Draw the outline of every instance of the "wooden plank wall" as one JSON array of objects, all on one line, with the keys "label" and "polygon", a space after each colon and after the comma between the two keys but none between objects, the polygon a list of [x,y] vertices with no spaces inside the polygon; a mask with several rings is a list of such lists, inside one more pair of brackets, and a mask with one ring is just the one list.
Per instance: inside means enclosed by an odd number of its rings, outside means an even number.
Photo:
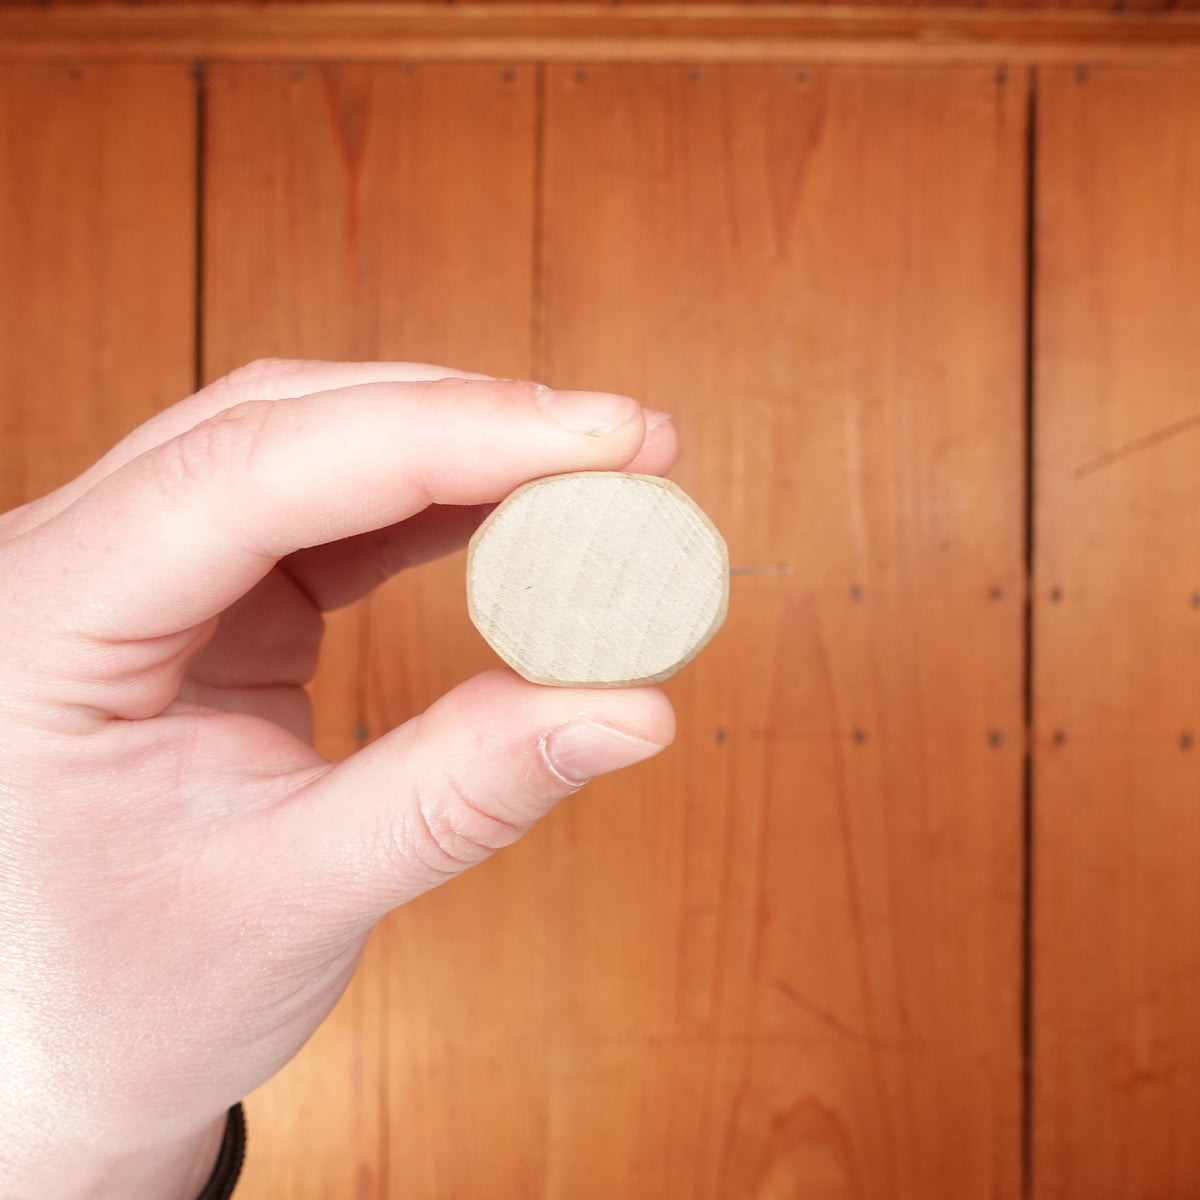
[{"label": "wooden plank wall", "polygon": [[[676,412],[684,451],[675,477],[714,514],[740,566],[728,628],[670,689],[680,711],[680,744],[661,759],[587,790],[520,845],[383,923],[345,1000],[293,1065],[250,1100],[251,1154],[239,1196],[290,1200],[337,1196],[609,1198],[1014,1197],[1021,1195],[1024,666],[1026,74],[1012,69],[957,68],[214,64],[202,84],[179,66],[0,66],[1,500],[16,504],[73,474],[134,423],[190,390],[197,353],[207,378],[260,354],[427,359],[565,384],[623,388]],[[1033,1021],[1032,1196],[1192,1198],[1200,1188],[1199,909],[1194,622],[1200,620],[1193,412],[1200,367],[1190,293],[1200,262],[1200,77],[1189,72],[1071,70],[1042,71],[1036,143]],[[320,745],[340,757],[492,660],[466,622],[459,557],[388,584],[369,604],[335,616],[316,691]]]},{"label": "wooden plank wall", "polygon": [[1018,1186],[1020,897],[1022,265],[1024,82],[993,71],[665,67],[553,68],[547,73],[542,351],[550,383],[589,378],[677,412],[683,451],[675,476],[725,531],[734,564],[784,572],[736,578],[727,629],[672,687],[683,733],[673,754],[562,814],[560,856],[571,856],[562,970],[551,978],[571,1013],[560,1054],[570,1068],[565,1180],[559,1196],[1016,1196]]},{"label": "wooden plank wall", "polygon": [[[529,376],[535,70],[489,67],[249,67],[218,65],[208,77],[205,227],[205,375],[209,379],[260,355],[434,361],[515,376]],[[429,1090],[421,1119],[397,1111],[394,1093],[412,1086],[423,1060],[435,1057],[435,1070],[460,1065],[439,1049],[447,1012],[421,1035],[411,991],[460,963],[466,974],[441,990],[473,1004],[481,983],[469,946],[503,945],[491,923],[503,909],[468,879],[458,899],[476,923],[463,948],[459,931],[429,931],[432,945],[410,952],[403,931],[388,926],[376,931],[351,991],[305,1053],[252,1105],[257,1147],[241,1189],[248,1195],[280,1198],[344,1195],[350,1180],[367,1195],[389,1195],[389,1171],[415,1188],[409,1156],[462,1126],[457,1111],[485,1081],[468,1077]],[[427,569],[418,586],[427,603],[394,588],[330,619],[330,635],[315,688],[318,742],[325,753],[341,758],[375,732],[400,722],[455,682],[491,664],[465,622],[461,561]],[[366,690],[384,670],[388,708]],[[388,1051],[398,1059],[413,1042],[417,1061],[392,1065]],[[505,1075],[518,1084],[525,1075],[510,1062]],[[406,1130],[397,1134],[389,1122],[404,1115]]]},{"label": "wooden plank wall", "polygon": [[1195,73],[1054,70],[1043,77],[1039,104],[1038,171],[1036,650],[1035,1002],[1035,1175],[1038,1197],[1200,1196],[1200,902],[1200,473],[1200,312],[1196,300],[1200,263],[1200,81]]},{"label": "wooden plank wall", "polygon": [[177,66],[104,66],[31,65],[0,66],[0,361],[4,367],[0,410],[0,512],[37,497],[75,476],[135,425],[191,391],[194,380],[196,88],[189,69]]},{"label": "wooden plank wall", "polygon": [[[205,283],[207,375],[261,353],[432,358],[483,369],[628,390],[676,411],[687,446],[679,477],[720,521],[740,562],[788,571],[740,580],[730,630],[674,689],[685,735],[671,756],[570,804],[520,847],[393,917],[378,933],[354,994],[302,1060],[252,1107],[259,1147],[245,1184],[249,1195],[306,1197],[334,1190],[350,1146],[359,1176],[413,1195],[721,1197],[822,1188],[1016,1195],[1019,1167],[1023,79],[993,72],[655,68],[394,67],[321,68],[218,66],[209,73]],[[323,709],[370,734],[402,720],[489,659],[464,618],[460,561],[385,588],[348,636],[344,657],[365,646],[363,700],[332,679]],[[326,1105],[346,1136],[329,1135]],[[964,1108],[957,1090],[987,1098]]]}]

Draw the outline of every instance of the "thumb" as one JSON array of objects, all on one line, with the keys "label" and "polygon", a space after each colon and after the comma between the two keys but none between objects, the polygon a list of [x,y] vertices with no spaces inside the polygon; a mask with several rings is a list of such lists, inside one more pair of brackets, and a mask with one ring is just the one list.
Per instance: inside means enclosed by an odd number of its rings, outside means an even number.
[{"label": "thumb", "polygon": [[271,817],[291,878],[303,881],[307,902],[324,895],[345,911],[330,916],[373,922],[389,910],[464,871],[520,837],[559,802],[594,777],[652,757],[673,740],[675,724],[670,701],[656,688],[589,690],[549,688],[528,683],[508,671],[493,671],[475,678],[448,693],[426,711],[309,784]]}]

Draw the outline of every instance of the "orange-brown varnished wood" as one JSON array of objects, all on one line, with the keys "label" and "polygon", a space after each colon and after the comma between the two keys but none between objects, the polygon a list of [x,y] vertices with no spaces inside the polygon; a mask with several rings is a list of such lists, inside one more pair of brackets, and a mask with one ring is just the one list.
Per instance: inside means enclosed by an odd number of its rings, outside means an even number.
[{"label": "orange-brown varnished wood", "polygon": [[[505,375],[529,374],[536,71],[532,68],[394,66],[213,66],[209,77],[206,234],[206,362],[210,376],[259,355],[435,361]],[[469,905],[462,949],[443,930],[462,900],[403,910],[373,936],[357,978],[335,1013],[294,1064],[251,1100],[248,1111],[256,1147],[239,1192],[274,1200],[406,1194],[428,1148],[453,1138],[473,1094],[489,1095],[481,1077],[451,1077],[440,1010],[445,989],[464,999],[477,995],[480,948],[493,939],[486,905]],[[314,693],[318,745],[339,757],[425,705],[439,691],[469,674],[459,648],[484,666],[491,661],[470,628],[457,629],[452,618],[465,610],[462,555],[398,581],[364,605],[334,615]],[[477,971],[446,989],[437,986],[449,965],[464,961]],[[420,1087],[426,1065],[435,1071],[433,1084]]]},{"label": "orange-brown varnished wood", "polygon": [[[553,0],[453,0],[456,8],[478,9],[547,10],[549,21],[557,9],[650,9],[680,17],[697,10],[748,10],[753,14],[766,11],[844,10],[849,12],[882,8],[948,13],[1008,11],[1019,16],[1024,13],[1089,11],[1107,14],[1176,12],[1196,9],[1196,0],[993,0],[951,4],[935,0],[890,0],[886,5],[877,0],[715,0]],[[316,12],[342,13],[350,20],[382,13],[401,13],[410,8],[425,9],[435,6],[428,0],[216,0],[207,6],[228,11],[262,9],[304,16]],[[188,13],[206,6],[204,0],[124,0],[41,0],[0,0],[0,9],[52,9],[56,15],[111,13],[126,8]]]},{"label": "orange-brown varnished wood", "polygon": [[[203,369],[206,382],[260,357],[355,359],[374,357],[370,320],[359,297],[358,261],[352,250],[353,162],[344,166],[344,116],[331,102],[333,69],[312,76],[303,68],[241,69],[216,66],[205,79],[204,311]],[[295,1061],[246,1103],[255,1145],[239,1189],[251,1196],[289,1197],[379,1192],[384,1079],[378,1065],[381,1024],[378,946],[370,941],[358,973],[339,1005]],[[359,604],[327,616],[319,669],[311,687],[315,745],[330,758],[342,758],[357,749],[366,606]]]},{"label": "orange-brown varnished wood", "polygon": [[1193,0],[1123,0],[1110,6],[1079,0],[1056,5],[991,3],[956,8],[924,5],[702,3],[500,3],[174,3],[10,6],[0,3],[0,60],[73,61],[84,55],[103,60],[299,62],[464,61],[515,62],[675,62],[916,63],[1150,62],[1162,65],[1194,64],[1200,54],[1200,24]]},{"label": "orange-brown varnished wood", "polygon": [[597,784],[550,821],[554,899],[537,934],[549,940],[548,1197],[1016,1197],[1019,1188],[1022,655],[1022,194],[1026,77],[985,71],[614,68],[549,68],[546,99],[544,284],[538,313],[542,372],[553,386],[575,381],[631,392],[676,413],[684,452],[674,476],[725,532],[734,564],[768,572],[735,578],[727,625],[703,655],[668,686],[681,716],[678,745],[637,774]]},{"label": "orange-brown varnished wood", "polygon": [[[719,0],[717,5],[710,0],[594,0],[519,0],[482,0],[453,0],[457,7],[546,8],[552,10],[565,7],[651,7],[682,14],[690,9],[747,7],[753,9],[880,8],[879,0]],[[941,10],[1004,9],[1020,12],[1044,10],[1094,10],[1117,13],[1133,10],[1146,12],[1190,10],[1196,7],[1196,0],[1133,0],[1125,5],[1113,0],[985,0],[981,2],[952,5],[932,0],[892,0],[888,7]],[[362,11],[399,10],[413,6],[428,7],[430,0],[239,0],[220,0],[227,7],[266,7],[299,11],[317,9]],[[121,6],[121,0],[0,0],[0,8],[32,8],[110,10]],[[199,0],[123,0],[128,7],[159,9],[194,9]]]},{"label": "orange-brown varnished wood", "polygon": [[[203,372],[206,382],[263,356],[356,360],[379,357],[375,305],[363,292],[363,265],[356,224],[361,219],[361,162],[355,158],[355,147],[361,150],[366,104],[360,89],[343,99],[333,86],[345,73],[364,80],[364,69],[287,67],[268,70],[213,66],[205,79],[204,320]],[[364,604],[327,615],[319,672],[312,687],[315,744],[327,757],[342,759],[360,746],[362,672],[366,617]]]},{"label": "orange-brown varnished wood", "polygon": [[194,365],[194,188],[195,82],[185,67],[86,65],[0,66],[0,360],[4,365],[0,419],[0,511],[35,498],[78,474],[138,423],[191,391]]},{"label": "orange-brown varnished wood", "polygon": [[[544,1081],[538,1065],[545,1025],[538,993],[549,967],[536,935],[539,913],[554,897],[543,884],[546,866],[535,845],[517,847],[390,916],[378,934],[388,953],[383,978],[388,1007],[381,1061],[388,1073],[386,1164],[389,1197],[534,1196],[541,1185]],[[530,378],[536,213],[538,69],[519,66],[383,68],[378,76],[391,82],[382,111],[391,130],[376,149],[379,207],[373,223],[388,266],[377,297],[394,352],[504,376]],[[398,577],[373,600],[365,722],[374,738],[419,712],[445,691],[498,661],[470,624],[466,609],[464,553]]]},{"label": "orange-brown varnished wood", "polygon": [[1195,298],[1200,259],[1200,74],[1054,70],[1043,75],[1039,97],[1036,343],[1035,839],[1034,1197],[1044,1200],[1195,1196],[1200,1192],[1200,937],[1200,750],[1200,320]]},{"label": "orange-brown varnished wood", "polygon": [[[791,1200],[792,1197],[1015,1198],[1020,1186],[1023,71],[533,66],[212,66],[205,81],[203,370],[208,378],[261,354],[431,359],[565,385],[615,387],[676,411],[685,451],[676,475],[730,539],[737,566],[729,625],[670,688],[681,714],[679,743],[667,756],[587,790],[530,837],[450,886],[398,911],[370,941],[362,971],[334,1015],[290,1068],[249,1100],[251,1151],[240,1190],[249,1200],[317,1200],[318,1197]],[[493,659],[466,620],[461,555],[389,584],[368,609],[336,614],[316,690],[318,743],[335,758],[378,735]],[[151,323],[154,350],[136,363],[123,427],[188,390],[188,339],[182,381],[135,375],[170,354],[166,313],[138,317]],[[182,238],[152,255],[155,271],[195,244],[191,208],[180,232],[157,176],[136,236]],[[54,195],[76,158],[31,175],[39,198]],[[170,108],[155,89],[137,95],[143,119],[159,130]],[[76,469],[101,449],[54,430]],[[171,144],[191,195],[191,125]],[[84,105],[159,145],[124,109]],[[41,103],[60,104],[77,82],[65,69]],[[20,437],[38,433],[37,414],[7,408]],[[102,351],[58,386],[110,369]],[[81,246],[123,229],[120,207]],[[169,67],[164,96],[192,79]]]},{"label": "orange-brown varnished wood", "polygon": [[[678,411],[686,449],[678,477],[715,515],[741,564],[787,571],[738,579],[730,627],[672,688],[682,716],[680,744],[660,761],[584,793],[513,850],[390,918],[349,1001],[296,1065],[252,1103],[261,1156],[246,1177],[250,1195],[311,1197],[357,1181],[364,1195],[630,1197],[1015,1195],[1018,1175],[1020,912],[1021,159],[1024,79],[978,72],[618,69],[548,72],[538,160],[535,70],[373,68],[324,78],[335,107],[358,95],[364,220],[349,223],[337,190],[336,137],[311,99],[281,116],[280,98],[309,82],[274,67],[213,75],[209,195],[218,195],[221,87],[242,87],[241,121],[275,130],[262,225],[247,244],[311,206],[311,217],[277,297],[255,293],[245,314],[306,302],[350,262],[388,262],[407,287],[373,284],[369,300],[396,341],[373,348],[569,383],[623,388]],[[466,621],[459,559],[390,584],[372,608],[366,716],[373,736],[492,660]],[[374,1067],[383,1096],[375,1167],[360,1094]],[[353,224],[366,250],[337,242]],[[341,1134],[316,1128],[331,1110]]]},{"label": "orange-brown varnished wood", "polygon": [[[566,385],[621,388],[676,412],[684,450],[676,475],[726,533],[737,567],[728,626],[669,689],[681,715],[678,745],[659,760],[585,790],[518,846],[387,920],[343,1002],[294,1064],[251,1099],[245,1200],[489,1198],[711,1200],[1015,1200],[1020,1191],[1024,112],[1023,70],[782,66],[210,65],[204,85],[206,145],[197,147],[196,80],[184,65],[0,65],[0,511],[65,481],[141,420],[192,390],[198,150],[203,149],[203,371],[209,378],[260,354],[431,359]],[[1200,1194],[1200,806],[1200,679],[1192,665],[1200,648],[1200,333],[1193,296],[1200,262],[1200,73],[1070,68],[1040,71],[1036,209],[1032,1197],[1040,1200]],[[315,694],[318,745],[341,758],[494,660],[467,623],[460,556],[392,582],[366,607],[334,614]]]}]

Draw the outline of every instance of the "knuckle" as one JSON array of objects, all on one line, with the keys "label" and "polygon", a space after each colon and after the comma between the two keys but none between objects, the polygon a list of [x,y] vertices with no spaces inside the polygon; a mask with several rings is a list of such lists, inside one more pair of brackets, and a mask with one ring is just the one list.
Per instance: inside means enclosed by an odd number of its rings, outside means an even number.
[{"label": "knuckle", "polygon": [[208,488],[235,483],[249,474],[265,438],[274,407],[270,401],[245,401],[213,415],[167,444],[160,462],[162,480],[167,490],[173,492],[181,486],[190,491],[197,486]]},{"label": "knuckle", "polygon": [[272,399],[287,393],[286,387],[306,365],[305,361],[275,357],[264,357],[252,361],[231,371],[223,380],[224,387],[231,397],[245,400]]},{"label": "knuckle", "polygon": [[436,780],[419,785],[414,790],[411,807],[390,838],[390,849],[397,867],[411,871],[414,862],[440,878],[448,878],[484,860],[498,850],[516,841],[529,827],[505,819],[488,810],[491,806],[464,785],[450,769],[444,769]]},{"label": "knuckle", "polygon": [[450,766],[444,766],[440,786],[444,821],[451,836],[459,843],[475,848],[483,854],[490,854],[516,841],[529,827],[529,823],[522,823],[501,816],[497,810],[502,807],[499,797],[480,795],[461,781]]},{"label": "knuckle", "polygon": [[161,447],[148,461],[153,483],[170,508],[200,514],[213,528],[222,528],[246,548],[269,558],[278,557],[277,547],[259,543],[243,514],[260,508],[262,486],[258,462],[269,439],[276,406],[270,401],[248,401],[217,413]]}]

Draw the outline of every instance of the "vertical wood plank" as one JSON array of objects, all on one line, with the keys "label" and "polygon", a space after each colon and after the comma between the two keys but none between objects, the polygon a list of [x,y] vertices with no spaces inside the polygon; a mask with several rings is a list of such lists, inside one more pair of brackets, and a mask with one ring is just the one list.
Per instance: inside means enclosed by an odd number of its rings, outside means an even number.
[{"label": "vertical wood plank", "polygon": [[[352,221],[361,221],[362,125],[374,111],[365,99],[369,70],[351,71],[344,83],[339,69],[214,65],[206,74],[203,235],[203,371],[206,382],[258,357],[353,359],[374,357],[373,314],[361,293],[361,249],[351,242]],[[246,1102],[251,1148],[239,1188],[249,1199],[300,1200],[353,1193],[363,1197],[382,1196],[381,1125],[385,1108],[385,1073],[380,1069],[381,997],[379,945],[372,938],[347,993],[298,1057]],[[312,688],[315,745],[333,759],[356,750],[365,608],[357,605],[328,616],[319,669]],[[357,160],[346,147],[358,122]]]},{"label": "vertical wood plank", "polygon": [[195,84],[186,68],[174,66],[2,66],[0,72],[0,360],[5,365],[0,416],[0,512],[37,497],[79,473],[136,424],[192,391],[194,323]]},{"label": "vertical wood plank", "polygon": [[[536,1062],[542,1035],[536,991],[545,968],[537,939],[527,937],[542,901],[538,858],[521,846],[392,915],[383,930],[387,948],[390,1195],[410,1197],[535,1196],[539,1185],[542,1082]],[[389,228],[397,260],[385,319],[420,357],[508,376],[530,377],[538,70],[520,67],[419,67],[398,80],[396,145],[408,147],[388,177],[391,212]],[[497,663],[465,614],[464,555],[457,554],[386,585],[373,605],[367,703],[369,732],[376,736],[418,712],[452,686]],[[415,97],[415,107],[401,106],[401,96]]]},{"label": "vertical wood plank", "polygon": [[[510,375],[528,375],[531,271],[535,70],[494,66],[273,66],[215,66],[210,74],[205,345],[209,377],[261,355],[342,359],[416,359]],[[401,1194],[428,1166],[430,1146],[454,1135],[457,1099],[477,1085],[439,1058],[447,1035],[440,1012],[446,993],[440,964],[448,960],[447,915],[434,903],[426,909],[405,909],[374,934],[360,972],[343,1002],[295,1063],[253,1099],[250,1115],[255,1145],[240,1192],[278,1200]],[[462,561],[457,557],[383,589],[369,604],[333,615],[315,691],[318,743],[325,752],[340,757],[418,709],[465,674],[459,647],[477,644],[453,623],[463,605]],[[465,935],[478,944],[487,934],[477,909],[478,926]]]},{"label": "vertical wood plank", "polygon": [[770,572],[736,578],[727,627],[670,689],[680,711],[679,745],[637,774],[595,786],[550,820],[552,901],[538,929],[553,970],[536,986],[547,993],[547,1197],[1010,1197],[1019,1193],[1022,734],[1023,198],[1026,78],[984,70],[609,67],[549,69],[546,101],[544,298],[539,310],[545,381],[622,389],[676,412],[685,451],[675,474],[728,536],[734,564]]},{"label": "vertical wood plank", "polygon": [[1200,313],[1195,302],[1200,256],[1200,76],[1193,72],[1051,70],[1044,73],[1039,95],[1037,276],[1036,775],[1034,1195],[1047,1199],[1200,1195],[1200,929],[1200,791],[1195,742],[1200,733]]}]

